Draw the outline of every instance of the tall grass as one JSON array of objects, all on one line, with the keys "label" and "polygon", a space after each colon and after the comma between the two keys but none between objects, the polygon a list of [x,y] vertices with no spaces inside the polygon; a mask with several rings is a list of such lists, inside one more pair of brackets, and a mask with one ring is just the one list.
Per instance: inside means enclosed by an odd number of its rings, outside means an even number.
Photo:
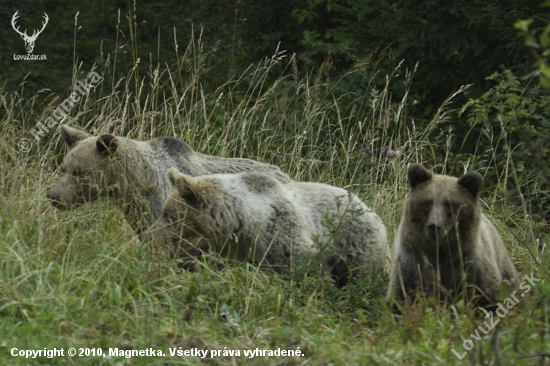
[{"label": "tall grass", "polygon": [[[0,90],[1,171],[0,222],[0,327],[4,330],[0,350],[1,364],[40,364],[47,359],[20,359],[10,356],[11,348],[27,349],[95,347],[129,349],[159,348],[168,355],[168,348],[231,349],[300,349],[305,357],[209,357],[206,363],[259,365],[402,364],[510,364],[548,363],[548,285],[537,286],[523,308],[503,319],[497,331],[474,344],[474,348],[462,362],[452,354],[481,322],[458,304],[453,311],[436,305],[415,307],[399,322],[384,304],[384,279],[354,284],[340,291],[328,285],[322,274],[287,278],[243,264],[234,266],[205,266],[197,273],[179,271],[167,255],[139,242],[115,206],[107,202],[97,202],[70,212],[53,209],[45,194],[58,178],[59,164],[66,152],[55,127],[38,143],[28,132],[37,122],[49,116],[63,98],[44,91],[25,99],[23,81],[19,91]],[[435,114],[432,121],[420,130],[406,113],[407,97],[396,101],[388,90],[372,88],[360,62],[339,80],[328,81],[322,72],[298,79],[294,57],[278,52],[208,92],[202,83],[208,76],[208,54],[203,54],[200,36],[194,37],[179,56],[176,69],[150,62],[146,74],[138,72],[144,60],[136,58],[136,67],[121,75],[113,53],[92,69],[106,78],[72,109],[66,123],[94,134],[109,133],[142,140],[163,136],[179,137],[201,153],[227,157],[245,157],[275,164],[297,181],[317,181],[343,187],[357,194],[383,218],[392,240],[407,192],[406,164],[433,160],[434,132],[449,122],[450,98]],[[545,277],[549,267],[542,249],[545,243],[533,243],[530,232],[535,224],[526,216],[520,225],[510,228],[507,203],[494,191],[484,191],[484,208],[499,228],[513,259],[522,273]],[[206,361],[196,357],[125,358],[64,357],[47,360],[52,364],[198,364]],[[414,75],[399,68],[386,80],[397,78],[410,86]],[[365,87],[361,93],[348,89],[352,78],[364,78]],[[76,61],[73,86],[90,71]],[[401,153],[390,160],[382,151],[387,145]],[[452,130],[443,129],[437,141],[449,141]],[[21,139],[32,140],[31,150],[21,149]],[[433,165],[443,174],[446,161]],[[474,161],[464,164],[464,170],[475,169]]]}]

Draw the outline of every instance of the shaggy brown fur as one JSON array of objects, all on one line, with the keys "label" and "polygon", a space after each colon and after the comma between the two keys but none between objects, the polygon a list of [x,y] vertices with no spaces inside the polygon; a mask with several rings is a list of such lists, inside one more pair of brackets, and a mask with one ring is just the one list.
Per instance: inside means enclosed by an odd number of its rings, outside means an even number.
[{"label": "shaggy brown fur", "polygon": [[433,174],[418,164],[411,164],[408,170],[408,176],[411,188],[394,242],[388,299],[394,294],[400,300],[418,291],[424,291],[431,295],[439,289],[444,298],[451,300],[454,296],[466,294],[475,297],[479,304],[483,306],[494,303],[499,290],[499,286],[503,280],[516,280],[518,275],[499,234],[493,225],[482,212],[478,196],[482,186],[482,176],[476,172],[470,172],[458,179],[453,177]]},{"label": "shaggy brown fur", "polygon": [[292,180],[276,166],[247,159],[223,158],[205,155],[196,152],[187,144],[174,138],[168,137],[159,138],[148,141],[139,141],[107,134],[98,137],[92,136],[82,131],[63,125],[60,128],[61,137],[70,147],[61,167],[63,175],[59,182],[52,188],[48,195],[55,207],[66,208],[81,205],[94,200],[103,195],[108,195],[124,210],[127,220],[133,229],[139,234],[153,223],[159,216],[164,202],[173,189],[165,176],[169,168],[175,167],[180,171],[192,176],[219,173],[231,173],[253,171],[258,171],[272,176],[283,183],[287,183]]},{"label": "shaggy brown fur", "polygon": [[343,189],[324,184],[305,182],[282,184],[270,176],[260,173],[223,174],[191,177],[171,168],[168,176],[175,190],[166,201],[160,218],[151,229],[154,236],[171,239],[175,245],[188,255],[195,256],[204,251],[212,250],[242,261],[249,260],[280,272],[288,271],[298,256],[307,253],[320,257],[326,270],[332,274],[339,287],[345,285],[350,273],[355,276],[373,269],[382,271],[388,258],[385,227],[379,216],[354,195]]}]

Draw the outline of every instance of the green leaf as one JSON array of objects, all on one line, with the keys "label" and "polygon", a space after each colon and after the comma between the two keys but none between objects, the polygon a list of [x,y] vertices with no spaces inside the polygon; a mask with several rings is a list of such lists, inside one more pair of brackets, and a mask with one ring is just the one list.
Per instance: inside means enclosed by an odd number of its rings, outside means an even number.
[{"label": "green leaf", "polygon": [[534,21],[532,18],[528,18],[530,19],[520,20],[513,24],[515,28],[520,30],[524,32],[527,32],[529,27],[533,22]]}]

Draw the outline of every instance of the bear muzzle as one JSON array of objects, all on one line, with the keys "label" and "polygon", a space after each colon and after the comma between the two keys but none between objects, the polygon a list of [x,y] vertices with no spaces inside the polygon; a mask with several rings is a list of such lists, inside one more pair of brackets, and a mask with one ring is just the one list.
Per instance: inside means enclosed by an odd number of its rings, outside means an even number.
[{"label": "bear muzzle", "polygon": [[53,189],[52,189],[47,193],[47,197],[51,200],[53,206],[60,209],[67,209],[70,207],[65,203],[64,203],[59,192],[58,192]]},{"label": "bear muzzle", "polygon": [[143,237],[150,241],[155,242],[161,242],[168,241],[170,238],[169,232],[165,224],[161,220],[157,220],[148,228],[142,233]]},{"label": "bear muzzle", "polygon": [[426,236],[435,241],[444,237],[447,235],[447,230],[441,226],[436,223],[431,223],[426,226],[425,231]]},{"label": "bear muzzle", "polygon": [[425,235],[432,240],[436,241],[446,236],[449,233],[444,224],[446,216],[444,210],[436,206],[432,208],[428,216],[428,220],[425,227]]}]

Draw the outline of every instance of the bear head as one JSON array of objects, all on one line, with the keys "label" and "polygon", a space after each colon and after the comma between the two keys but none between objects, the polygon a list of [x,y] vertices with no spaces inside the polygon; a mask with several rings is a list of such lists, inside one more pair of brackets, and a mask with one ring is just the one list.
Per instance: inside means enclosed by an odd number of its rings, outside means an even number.
[{"label": "bear head", "polygon": [[457,236],[464,238],[470,232],[475,231],[475,225],[481,221],[481,210],[478,197],[484,178],[478,172],[469,172],[460,178],[433,174],[418,164],[411,164],[408,169],[408,177],[411,189],[406,205],[406,216],[410,222],[408,223],[418,235],[424,238],[427,242],[438,243],[456,240]]},{"label": "bear head", "polygon": [[213,175],[194,177],[181,173],[175,168],[171,168],[168,172],[168,178],[174,190],[166,200],[159,218],[151,230],[154,238],[161,236],[170,238],[174,241],[190,240],[200,237],[211,239],[218,237],[230,235],[238,229],[238,216],[235,210],[233,195],[230,188],[231,182],[231,176]]},{"label": "bear head", "polygon": [[49,191],[48,195],[55,207],[64,208],[77,206],[96,199],[111,183],[109,170],[111,161],[117,150],[118,142],[116,137],[108,134],[97,137],[92,136],[82,131],[63,125],[60,128],[61,139],[69,146],[70,150],[64,159],[60,169],[63,175],[56,185]]}]

